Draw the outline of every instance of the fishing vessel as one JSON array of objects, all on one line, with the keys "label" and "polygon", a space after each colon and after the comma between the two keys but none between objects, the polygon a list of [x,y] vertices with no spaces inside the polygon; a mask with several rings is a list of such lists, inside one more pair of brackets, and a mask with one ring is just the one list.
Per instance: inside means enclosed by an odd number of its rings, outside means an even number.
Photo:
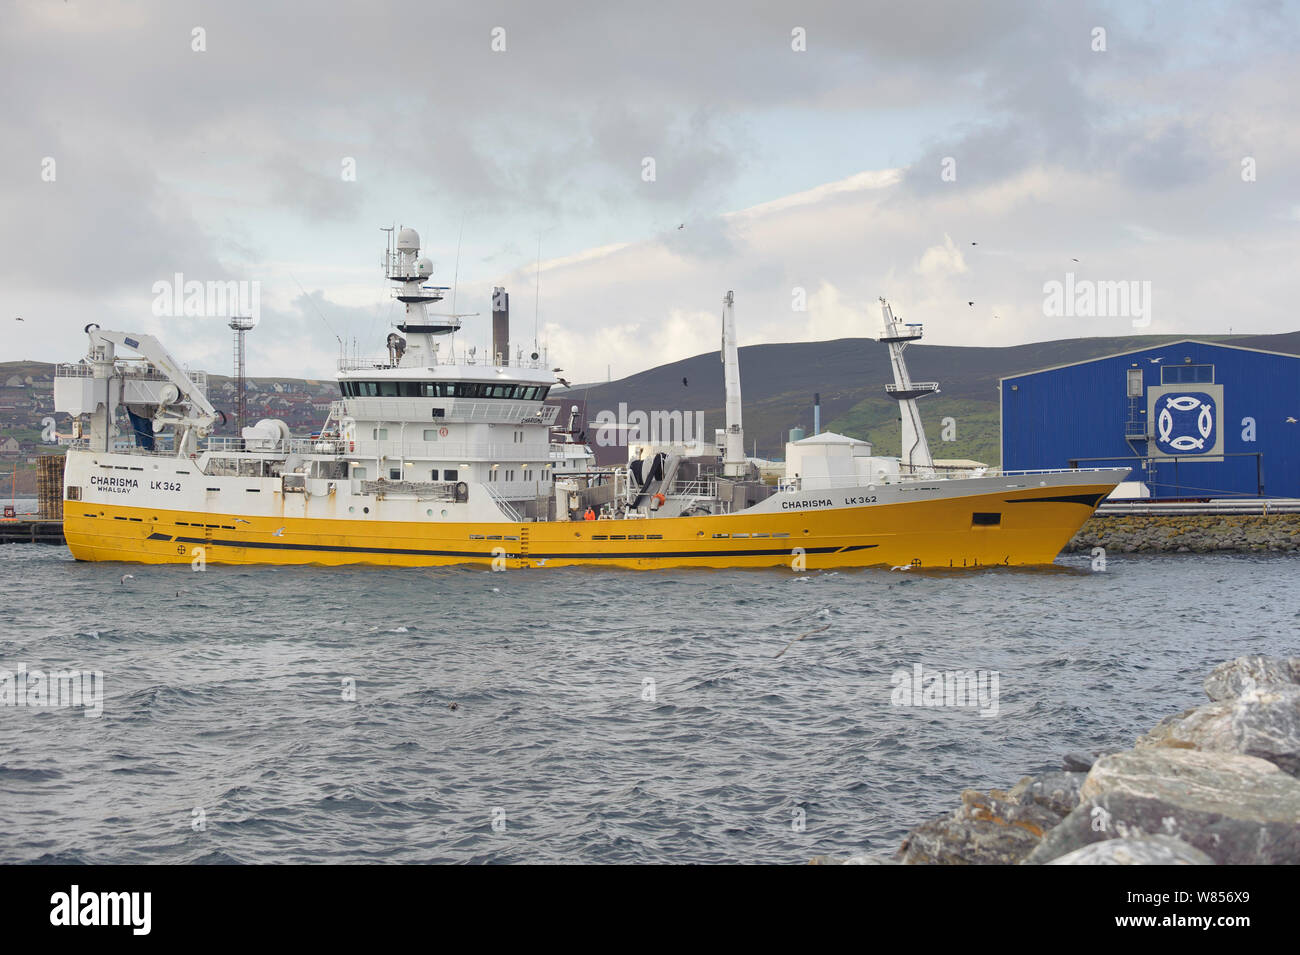
[{"label": "fishing vessel", "polygon": [[203,376],[183,368],[155,336],[85,326],[89,347],[83,360],[56,368],[56,409],[75,418],[64,474],[64,535],[76,559],[153,563],[450,565],[479,564],[502,570],[590,565],[639,569],[791,566],[795,570],[881,565],[895,568],[1049,564],[1128,470],[1111,468],[1010,472],[995,469],[945,470],[931,458],[917,403],[939,385],[910,380],[903,351],[922,337],[921,325],[902,322],[882,298],[882,342],[887,344],[894,378],[885,392],[898,403],[903,438],[899,458],[874,456],[868,444],[829,434],[790,444],[785,478],[768,484],[745,453],[733,292],[723,297],[721,358],[726,389],[726,425],[714,442],[633,435],[626,465],[599,468],[574,405],[563,422],[553,398],[568,386],[541,348],[511,350],[506,291],[494,290],[491,348],[467,347],[459,316],[429,312],[448,289],[431,284],[433,268],[412,228],[391,233],[383,259],[385,275],[404,311],[379,359],[339,359],[338,392],[318,433],[295,437],[283,421],[265,418],[229,437],[211,433],[227,417],[210,403]]}]

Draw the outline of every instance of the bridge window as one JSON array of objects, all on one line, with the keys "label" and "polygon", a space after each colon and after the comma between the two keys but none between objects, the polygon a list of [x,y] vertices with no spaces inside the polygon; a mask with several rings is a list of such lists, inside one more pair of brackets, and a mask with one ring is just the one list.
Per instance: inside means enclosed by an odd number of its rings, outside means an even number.
[{"label": "bridge window", "polygon": [[344,397],[402,397],[425,398],[476,398],[526,400],[533,401],[545,399],[549,386],[532,386],[503,383],[426,381],[385,381],[375,382],[353,381],[340,381],[340,390]]}]

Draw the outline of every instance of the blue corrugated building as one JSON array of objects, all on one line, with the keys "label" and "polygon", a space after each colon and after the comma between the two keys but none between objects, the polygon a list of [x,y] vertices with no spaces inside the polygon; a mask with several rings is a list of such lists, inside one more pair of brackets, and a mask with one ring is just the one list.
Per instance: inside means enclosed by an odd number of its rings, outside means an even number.
[{"label": "blue corrugated building", "polygon": [[1300,356],[1192,340],[1186,340],[1004,378],[1000,382],[1002,465],[1006,470],[1101,466],[1132,464],[1131,480],[1144,482],[1154,499],[1256,496],[1300,498]]}]

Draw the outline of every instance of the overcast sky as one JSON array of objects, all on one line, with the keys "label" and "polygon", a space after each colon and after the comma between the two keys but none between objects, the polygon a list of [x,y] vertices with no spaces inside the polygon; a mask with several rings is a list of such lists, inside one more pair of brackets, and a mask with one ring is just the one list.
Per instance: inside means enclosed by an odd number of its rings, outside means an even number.
[{"label": "overcast sky", "polygon": [[1300,328],[1295,312],[1300,189],[1300,5],[1282,2],[870,2],[438,3],[113,2],[105,0],[4,0],[0,24],[0,286],[4,300],[0,359],[74,360],[84,352],[84,324],[157,333],[190,366],[229,374],[231,337],[222,317],[155,317],[153,284],[181,272],[187,280],[260,282],[261,324],[250,334],[250,375],[329,376],[342,339],[376,354],[396,314],[377,263],[388,224],[418,228],[440,284],[456,284],[466,343],[487,342],[492,285],[511,290],[513,340],[531,348],[535,331],[570,381],[613,378],[718,347],[721,295],[734,288],[742,344],[875,335],[881,294],[937,344],[997,344],[1135,332],[1132,317],[1045,315],[1045,282],[1150,282],[1150,333],[1277,332]]}]

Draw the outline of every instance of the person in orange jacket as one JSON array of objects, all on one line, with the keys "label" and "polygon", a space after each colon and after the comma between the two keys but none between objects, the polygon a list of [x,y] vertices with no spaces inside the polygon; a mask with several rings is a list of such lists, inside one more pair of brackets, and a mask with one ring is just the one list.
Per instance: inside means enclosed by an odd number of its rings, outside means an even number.
[{"label": "person in orange jacket", "polygon": [[589,506],[584,513],[583,519],[587,521],[591,521],[596,519],[596,515],[593,509]]}]

